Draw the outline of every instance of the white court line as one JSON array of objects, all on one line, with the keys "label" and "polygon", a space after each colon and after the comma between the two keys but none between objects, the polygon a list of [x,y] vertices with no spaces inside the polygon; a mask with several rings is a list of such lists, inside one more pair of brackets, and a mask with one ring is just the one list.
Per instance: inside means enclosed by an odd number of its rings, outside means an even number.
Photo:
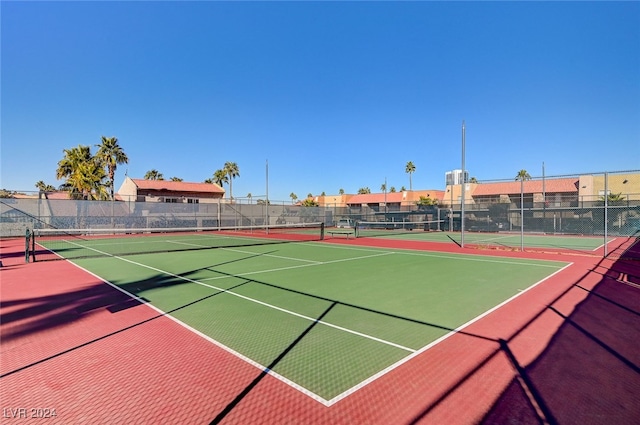
[{"label": "white court line", "polygon": [[[204,338],[208,341],[254,366],[261,370],[265,370],[274,377],[289,385],[304,394],[328,407],[334,404],[403,364],[437,344],[482,318],[565,269],[574,263],[570,263],[515,295],[429,344],[417,350],[406,347],[378,338],[306,316],[221,288],[171,273],[166,271],[91,248],[76,244],[84,248],[92,250],[106,256],[120,260],[192,283],[200,285],[222,292],[310,321],[401,349],[411,353],[402,359],[331,399],[327,400],[300,385],[254,361],[215,340],[140,298],[76,265],[96,277],[131,297],[142,302],[187,329]],[[361,251],[378,252],[373,255],[354,258],[334,260],[315,264],[307,264],[283,268],[246,273],[238,276],[270,272],[279,270],[342,262],[393,254],[407,253],[401,250],[397,251],[382,251],[375,249],[356,249]],[[452,259],[465,259],[469,256],[463,254],[450,256],[431,255],[427,254],[428,257],[438,257]],[[508,264],[535,265],[534,264],[514,262],[504,262]],[[489,260],[487,262],[500,262]]]},{"label": "white court line", "polygon": [[[155,271],[159,273],[192,283],[207,287],[214,290],[226,293],[251,302],[297,317],[310,321],[315,322],[349,333],[356,335],[411,352],[416,350],[404,346],[369,335],[352,330],[315,319],[259,300],[219,287],[172,273],[152,266],[150,266],[121,257],[102,252],[92,249],[93,250],[107,256],[135,265]],[[277,269],[263,271],[246,273],[232,276],[233,277],[244,276],[252,274],[277,271]],[[294,266],[290,268],[310,266],[316,264],[305,264],[307,265]]]},{"label": "white court line", "polygon": [[[246,254],[275,258],[291,260],[295,261],[306,262],[316,264],[321,264],[321,262],[315,260],[311,260],[289,257],[275,255],[273,254],[259,253],[237,249],[228,248],[220,247],[221,250]],[[183,245],[199,247],[205,248],[209,248],[209,246],[189,243],[177,241],[166,241],[168,242]]]},{"label": "white court line", "polygon": [[[284,270],[288,270],[307,267],[314,266],[338,263],[342,262],[359,260],[361,259],[370,258],[389,255],[394,254],[394,252],[385,252],[373,255],[344,259],[332,260],[323,262],[319,262],[312,264],[304,264],[300,265],[288,266],[264,270],[254,271],[243,273],[233,274],[233,276],[221,276],[206,278],[201,279],[201,281],[218,280],[219,279],[233,277],[239,277],[253,275],[258,274],[275,272]],[[286,256],[281,258],[287,258]]]},{"label": "white court line", "polygon": [[[435,254],[430,252],[411,249],[398,249],[394,250],[389,250],[384,252],[394,253],[400,255],[406,255],[448,259],[464,261],[482,262],[511,265],[521,265],[537,267],[554,268],[560,267],[558,265],[554,265],[533,263],[518,261],[493,259],[497,257],[486,256],[474,254],[468,254],[462,253],[458,254],[454,253],[448,254]],[[360,248],[328,245],[324,244],[313,245],[313,246],[326,248],[350,250],[374,252],[380,252],[384,248]],[[556,262],[565,264],[565,261],[557,260],[531,260],[538,262],[542,261],[549,262]]]},{"label": "white court line", "polygon": [[449,332],[436,340],[417,350],[404,358],[382,370],[376,374],[366,379],[360,383],[327,401],[326,405],[330,406],[352,394],[358,390],[395,369],[405,363],[416,357],[441,342],[445,340],[486,316],[505,305],[557,274],[574,264],[570,263],[562,268],[542,279],[499,304]]}]

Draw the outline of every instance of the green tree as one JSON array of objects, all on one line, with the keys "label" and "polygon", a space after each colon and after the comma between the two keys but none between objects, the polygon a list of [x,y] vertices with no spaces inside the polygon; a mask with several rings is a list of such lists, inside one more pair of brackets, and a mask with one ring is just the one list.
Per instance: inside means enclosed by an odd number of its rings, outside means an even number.
[{"label": "green tree", "polygon": [[359,189],[357,193],[360,194],[370,194],[371,192],[369,188],[367,187],[363,187]]},{"label": "green tree", "polygon": [[438,201],[437,199],[429,198],[431,197],[420,196],[418,201],[416,201],[416,205],[421,206],[434,206],[438,205]]},{"label": "green tree", "polygon": [[340,188],[339,190],[339,194],[342,195],[344,195],[345,192],[343,188]]},{"label": "green tree", "polygon": [[106,168],[108,177],[109,178],[108,185],[109,186],[111,199],[114,199],[114,182],[116,169],[118,164],[124,164],[128,163],[128,158],[121,146],[118,143],[118,139],[115,137],[109,137],[101,136],[101,144],[97,145],[98,149],[96,155],[97,159],[102,166]]},{"label": "green tree", "polygon": [[176,177],[172,177],[171,176],[170,181],[177,182],[182,182],[183,180],[182,178]]},{"label": "green tree", "polygon": [[[607,205],[610,206],[617,206],[624,205],[626,200],[626,198],[622,195],[621,191],[620,193],[609,193],[606,198]],[[600,195],[598,204],[600,205],[604,205],[605,201],[605,197]]]},{"label": "green tree", "polygon": [[382,191],[380,192],[386,192],[387,189],[386,184],[387,183],[383,183],[381,186],[380,190]]},{"label": "green tree", "polygon": [[226,162],[224,165],[223,169],[226,173],[228,177],[229,189],[229,195],[230,199],[233,199],[232,190],[232,183],[233,179],[240,176],[239,172],[239,168],[237,164],[234,162]]},{"label": "green tree", "polygon": [[247,195],[247,197],[249,201],[250,204],[252,199],[252,194],[250,191]]},{"label": "green tree", "polygon": [[477,179],[475,178],[477,177],[471,177],[469,181],[469,183],[478,183]]},{"label": "green tree", "polygon": [[224,183],[228,183],[229,182],[229,178],[227,172],[223,169],[219,169],[214,172],[213,179],[213,183],[214,183],[222,187]]},{"label": "green tree", "polygon": [[293,192],[291,192],[290,195],[289,195],[292,201],[292,203],[296,203],[294,202],[298,199],[297,195]]},{"label": "green tree", "polygon": [[408,161],[405,168],[405,172],[409,174],[410,182],[410,190],[412,190],[412,174],[416,171],[416,167],[413,163],[412,161]]},{"label": "green tree", "polygon": [[304,207],[315,207],[319,206],[319,204],[311,198],[307,198],[301,202],[301,205]]},{"label": "green tree", "polygon": [[[608,219],[607,221],[609,226],[615,225],[614,223],[618,222],[621,212],[616,208],[611,208],[609,207],[622,206],[626,204],[626,198],[621,193],[608,193],[606,197],[604,196],[600,196],[596,204],[599,206],[604,206],[606,202],[608,213],[607,215]],[[604,217],[604,208],[602,208],[601,213]]]},{"label": "green tree", "polygon": [[56,179],[66,179],[61,187],[70,192],[71,199],[98,199],[103,200],[108,198],[108,192],[106,191],[104,181],[107,177],[104,169],[98,158],[92,156],[89,146],[80,145],[77,147],[63,150],[64,154],[63,159],[58,162],[58,167],[56,171]]},{"label": "green tree", "polygon": [[396,188],[393,186],[391,186],[390,191],[390,193],[396,193]]},{"label": "green tree", "polygon": [[0,189],[0,198],[13,198],[16,193],[15,191],[9,191],[5,189]]},{"label": "green tree", "polygon": [[35,184],[35,187],[39,189],[40,192],[49,192],[54,191],[56,190],[54,186],[47,184],[46,184],[41,180]]},{"label": "green tree", "polygon": [[531,176],[530,175],[525,169],[521,169],[517,174],[515,178],[516,181],[526,181],[531,180]]},{"label": "green tree", "polygon": [[164,175],[155,169],[154,169],[147,171],[144,176],[145,181],[146,180],[164,180]]}]

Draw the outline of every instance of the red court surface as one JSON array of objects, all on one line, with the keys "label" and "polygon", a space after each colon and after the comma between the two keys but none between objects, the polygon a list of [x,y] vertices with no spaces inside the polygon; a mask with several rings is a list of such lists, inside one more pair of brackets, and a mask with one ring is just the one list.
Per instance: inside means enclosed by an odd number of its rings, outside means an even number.
[{"label": "red court surface", "polygon": [[[634,424],[640,421],[640,247],[632,240],[621,240],[606,260],[598,256],[487,251],[447,247],[455,252],[562,260],[573,264],[500,308],[329,407],[322,404],[238,358],[144,304],[138,302],[67,261],[24,264],[22,240],[5,239],[0,242],[0,253],[3,266],[0,270],[0,422],[4,423],[249,424],[512,424]],[[443,246],[404,243],[405,248],[444,250]],[[364,244],[364,240],[334,240],[329,243]],[[389,246],[394,241],[374,241]]]}]

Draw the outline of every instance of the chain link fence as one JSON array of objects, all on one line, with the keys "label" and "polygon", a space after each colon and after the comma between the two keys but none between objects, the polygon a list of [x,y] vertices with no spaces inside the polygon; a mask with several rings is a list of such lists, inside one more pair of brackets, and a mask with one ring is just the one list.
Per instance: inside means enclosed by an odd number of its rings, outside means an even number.
[{"label": "chain link fence", "polygon": [[0,200],[1,231],[0,236],[5,237],[23,236],[27,229],[111,229],[180,228],[198,228],[254,226],[326,222],[332,222],[331,213],[325,209],[317,207],[307,207],[263,202],[245,203],[231,203],[221,200],[210,203],[174,203],[150,202],[29,199],[5,198]]},{"label": "chain link fence", "polygon": [[[256,197],[243,199],[200,202],[189,200],[182,202],[138,202],[134,199],[114,201],[85,201],[36,198],[0,198],[0,235],[4,237],[24,235],[26,229],[53,228],[86,229],[131,228],[222,227],[322,222],[331,227],[343,218],[355,223],[359,221],[411,222],[433,221],[438,223],[435,230],[459,233],[464,245],[464,234],[490,234],[521,235],[521,248],[527,247],[526,235],[556,235],[601,237],[605,238],[634,236],[640,232],[640,170],[580,174],[484,181],[466,183],[464,208],[462,208],[461,185],[447,187],[447,193],[436,206],[368,204],[347,206],[335,204],[318,207],[306,207],[285,202],[275,202]],[[501,245],[500,239],[486,238],[485,245]]]},{"label": "chain link fence", "polygon": [[[637,224],[640,217],[640,172],[619,172],[613,173],[587,174],[525,179],[521,181],[483,181],[476,184],[467,184],[471,190],[470,201],[465,202],[465,227],[471,231],[523,231],[530,233],[589,235],[632,235],[638,230]],[[483,186],[489,186],[488,190],[483,190]]]}]

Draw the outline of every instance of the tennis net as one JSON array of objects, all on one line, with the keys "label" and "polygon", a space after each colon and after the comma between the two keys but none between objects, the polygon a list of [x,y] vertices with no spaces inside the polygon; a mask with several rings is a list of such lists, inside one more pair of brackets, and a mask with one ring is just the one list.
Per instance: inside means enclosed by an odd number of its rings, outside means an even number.
[{"label": "tennis net", "polygon": [[286,225],[187,228],[98,229],[37,229],[27,233],[26,252],[27,261],[42,261],[60,259],[74,259],[105,256],[121,256],[138,254],[225,248],[292,242],[314,241],[324,239],[324,223],[298,223]]},{"label": "tennis net", "polygon": [[442,230],[442,226],[445,220],[436,220],[432,221],[421,221],[413,222],[407,221],[385,222],[369,222],[361,221],[356,223],[355,237],[368,237],[391,236],[409,233],[415,233],[431,231],[437,231]]}]

